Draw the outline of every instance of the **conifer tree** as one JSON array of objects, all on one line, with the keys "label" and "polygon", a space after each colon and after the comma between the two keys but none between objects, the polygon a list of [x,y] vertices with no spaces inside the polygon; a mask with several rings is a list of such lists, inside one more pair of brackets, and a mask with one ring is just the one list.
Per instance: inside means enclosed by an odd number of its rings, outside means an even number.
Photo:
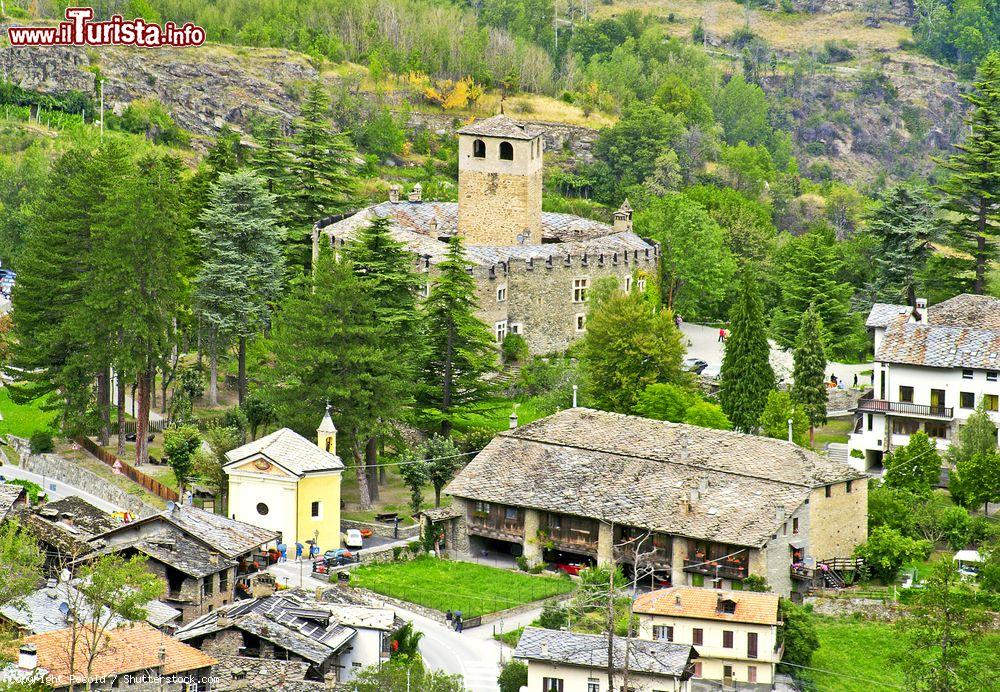
[{"label": "conifer tree", "polygon": [[[388,330],[390,341],[395,347],[400,366],[406,370],[405,383],[414,383],[421,350],[420,314],[416,302],[417,290],[424,280],[412,270],[413,258],[403,244],[392,239],[389,219],[380,216],[361,229],[352,243],[346,246],[343,254],[350,261],[359,280],[367,289],[374,300],[377,320]],[[378,439],[374,436],[368,440],[366,448],[366,462],[373,499],[378,499],[377,459]],[[381,482],[385,481],[384,467],[381,471]],[[392,430],[387,421],[386,430]]]},{"label": "conifer tree", "polygon": [[497,368],[497,354],[494,338],[487,326],[476,317],[477,302],[475,294],[475,283],[460,238],[454,235],[449,241],[446,259],[438,265],[439,273],[424,304],[426,337],[419,400],[421,408],[439,423],[443,436],[450,436],[452,418],[458,409],[486,402],[494,392],[494,387],[482,377]]},{"label": "conifer tree", "polygon": [[827,360],[825,353],[823,326],[814,306],[810,305],[802,316],[801,324],[793,357],[793,384],[791,390],[791,398],[809,419],[809,439],[811,447],[815,440],[815,427],[826,422],[827,405],[828,397],[825,373]]},{"label": "conifer tree", "polygon": [[872,289],[876,301],[912,304],[916,296],[916,278],[932,251],[930,244],[933,232],[932,219],[934,210],[924,190],[908,184],[899,184],[888,189],[879,198],[879,204],[867,217],[867,232],[873,239],[876,248],[872,257],[874,264],[874,278]]},{"label": "conifer tree", "polygon": [[781,346],[791,349],[795,345],[803,314],[812,303],[829,337],[831,357],[851,357],[867,345],[859,318],[850,311],[850,302],[853,291],[851,285],[838,279],[844,266],[830,237],[822,231],[813,231],[787,242],[779,257],[778,272],[781,293],[779,305],[772,316],[772,335]]},{"label": "conifer tree", "polygon": [[749,433],[757,429],[769,392],[775,388],[775,375],[769,361],[770,347],[767,337],[762,304],[756,288],[756,280],[749,266],[745,266],[742,271],[735,301],[730,314],[730,335],[726,342],[724,355],[720,373],[720,402],[724,411],[736,430]]},{"label": "conifer tree", "polygon": [[[246,395],[246,353],[247,339],[268,324],[273,304],[279,298],[283,269],[282,241],[285,230],[278,225],[274,195],[267,191],[263,180],[252,171],[243,170],[233,173],[223,173],[209,191],[208,203],[201,215],[196,233],[204,248],[204,262],[196,279],[196,297],[199,313],[215,335],[234,336],[238,343],[238,400],[242,404]],[[218,338],[212,338],[210,404],[214,405],[218,356],[217,351]]]},{"label": "conifer tree", "polygon": [[353,458],[362,509],[371,508],[371,496],[365,466],[365,446],[368,440],[379,434],[385,421],[398,419],[409,404],[410,387],[386,326],[378,322],[375,301],[369,289],[357,278],[349,261],[343,257],[337,262],[329,248],[322,246],[315,270],[308,280],[301,280],[276,316],[272,342],[275,366],[260,374],[274,377],[270,394],[282,419],[301,434],[313,434],[318,414],[329,402],[339,434],[338,442],[346,457]]},{"label": "conifer tree", "polygon": [[992,52],[982,61],[973,91],[962,96],[973,106],[966,122],[971,130],[964,141],[956,146],[957,152],[941,163],[951,174],[940,187],[943,194],[943,207],[957,217],[949,230],[949,242],[956,249],[964,251],[971,255],[974,273],[973,291],[977,294],[985,293],[987,263],[992,259],[994,239],[1000,232],[1000,52]]},{"label": "conifer tree", "polygon": [[254,135],[260,147],[252,154],[251,167],[262,179],[268,192],[275,196],[275,203],[278,208],[284,210],[288,201],[287,197],[291,194],[292,182],[288,176],[293,163],[287,139],[282,132],[280,122],[277,117],[265,119],[255,130]]},{"label": "conifer tree", "polygon": [[346,134],[332,132],[329,117],[329,99],[321,82],[316,81],[309,86],[293,136],[294,154],[291,170],[291,177],[295,184],[289,209],[292,223],[291,233],[290,262],[305,267],[308,261],[311,230],[316,221],[344,210],[352,200],[356,190],[355,174],[357,153]]}]

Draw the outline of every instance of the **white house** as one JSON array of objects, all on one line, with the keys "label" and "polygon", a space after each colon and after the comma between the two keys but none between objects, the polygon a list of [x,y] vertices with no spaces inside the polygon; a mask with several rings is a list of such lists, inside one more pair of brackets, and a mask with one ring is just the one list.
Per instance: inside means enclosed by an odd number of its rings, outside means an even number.
[{"label": "white house", "polygon": [[783,652],[778,635],[778,594],[743,591],[735,592],[680,586],[641,594],[634,603],[633,612],[639,617],[639,638],[694,646],[698,654],[694,662],[694,678],[719,682],[727,689],[746,690],[770,690],[774,684],[775,671]]},{"label": "white house", "polygon": [[[513,656],[528,663],[528,692],[608,692],[608,641],[606,636],[529,627],[525,628]],[[691,659],[698,654],[691,646],[662,641],[652,641],[614,636],[613,640],[614,666],[620,672],[627,665],[628,673],[627,689],[632,692],[691,692],[690,679],[693,673]],[[613,692],[625,689],[623,674],[617,673]]]},{"label": "white house", "polygon": [[[909,436],[921,430],[935,440],[940,451],[947,449],[960,427],[982,402],[996,424],[1000,422],[1000,298],[963,294],[928,308],[925,300],[918,299],[915,306],[874,304],[865,324],[873,331],[875,359],[872,396],[860,399],[856,411],[855,426],[849,442],[852,464],[860,470],[880,469],[884,453],[909,442]],[[856,458],[856,452],[861,452],[864,458]]]}]

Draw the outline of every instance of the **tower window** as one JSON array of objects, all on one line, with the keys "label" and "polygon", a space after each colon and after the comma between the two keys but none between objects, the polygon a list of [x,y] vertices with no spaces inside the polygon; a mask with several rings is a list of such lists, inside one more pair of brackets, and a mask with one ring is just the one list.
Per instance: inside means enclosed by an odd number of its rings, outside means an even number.
[{"label": "tower window", "polygon": [[501,160],[505,160],[512,161],[514,158],[514,152],[512,144],[509,142],[505,141],[500,143],[499,150],[499,156]]},{"label": "tower window", "polygon": [[483,140],[477,139],[473,141],[473,156],[477,158],[486,158],[486,146]]}]

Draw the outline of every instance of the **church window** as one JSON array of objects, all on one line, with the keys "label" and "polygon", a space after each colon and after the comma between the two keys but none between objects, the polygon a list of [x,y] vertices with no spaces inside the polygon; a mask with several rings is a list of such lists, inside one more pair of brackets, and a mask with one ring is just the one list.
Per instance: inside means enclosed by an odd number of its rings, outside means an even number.
[{"label": "church window", "polygon": [[514,158],[514,154],[513,145],[509,142],[504,141],[500,143],[499,150],[499,156],[501,160],[505,160],[512,161]]},{"label": "church window", "polygon": [[483,140],[477,139],[473,141],[473,156],[477,158],[486,158],[486,146]]},{"label": "church window", "polygon": [[625,278],[625,292],[631,292],[632,288],[632,276],[631,278],[630,276]]},{"label": "church window", "polygon": [[637,287],[639,292],[645,292],[646,288],[646,279],[638,279],[637,282]]},{"label": "church window", "polygon": [[587,294],[588,280],[587,278],[579,278],[573,280],[573,301],[577,303],[581,303],[586,301]]},{"label": "church window", "polygon": [[311,517],[316,518],[321,518],[321,503],[318,501],[313,501],[311,504]]}]

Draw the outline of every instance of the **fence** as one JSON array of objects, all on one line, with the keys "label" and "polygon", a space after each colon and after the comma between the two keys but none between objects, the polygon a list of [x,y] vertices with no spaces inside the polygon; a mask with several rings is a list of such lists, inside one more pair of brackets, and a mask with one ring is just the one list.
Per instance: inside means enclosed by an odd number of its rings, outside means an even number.
[{"label": "fence", "polygon": [[88,437],[78,436],[73,439],[82,447],[102,462],[114,468],[117,462],[120,466],[120,472],[128,478],[142,487],[165,500],[178,501],[179,497],[177,492],[142,472],[101,447]]},{"label": "fence", "polygon": [[[168,420],[164,419],[149,420],[148,431],[152,433],[161,432],[169,426]],[[122,428],[126,435],[136,435],[137,421],[133,419],[128,419],[123,422]],[[112,424],[112,433],[117,433],[117,423]]]}]

